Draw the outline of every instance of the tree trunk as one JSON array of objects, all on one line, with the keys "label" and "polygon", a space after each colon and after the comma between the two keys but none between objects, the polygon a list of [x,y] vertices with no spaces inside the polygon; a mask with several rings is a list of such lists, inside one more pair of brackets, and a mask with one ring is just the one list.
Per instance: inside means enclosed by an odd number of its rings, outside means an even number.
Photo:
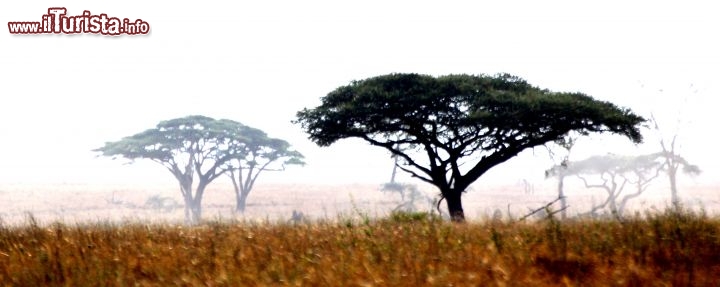
[{"label": "tree trunk", "polygon": [[443,191],[443,195],[447,203],[448,211],[453,222],[465,222],[465,218],[464,211],[462,205],[461,197],[462,193],[456,190]]},{"label": "tree trunk", "polygon": [[191,210],[193,205],[192,180],[181,180],[180,184],[181,190],[183,196],[184,206],[185,224],[193,224],[192,217],[192,212]]},{"label": "tree trunk", "polygon": [[562,212],[561,213],[561,217],[563,220],[567,218],[567,203],[566,198],[564,195],[564,175],[560,175],[559,177],[558,188],[558,196],[560,199]]},{"label": "tree trunk", "polygon": [[190,224],[191,220],[190,213],[190,206],[187,200],[185,200],[184,209],[185,222],[186,224]]},{"label": "tree trunk", "polygon": [[185,207],[185,220],[186,224],[191,225],[196,224],[200,222],[202,213],[201,206],[201,200],[198,200],[198,198],[193,199],[192,195],[184,197]]},{"label": "tree trunk", "polygon": [[236,192],[236,211],[242,213],[245,211],[246,207],[246,200],[249,194],[249,192]]},{"label": "tree trunk", "polygon": [[676,183],[676,178],[677,168],[673,166],[669,166],[668,171],[668,175],[670,183],[671,193],[671,199],[673,207],[677,209],[678,208],[680,204],[680,200],[678,194]]},{"label": "tree trunk", "polygon": [[192,195],[184,196],[185,210],[184,208],[185,218],[185,223],[188,225],[194,225],[200,222],[202,213],[201,206],[201,198],[193,198]]},{"label": "tree trunk", "polygon": [[191,223],[193,224],[197,224],[200,222],[201,218],[201,212],[202,214],[201,206],[201,202],[200,200],[196,200],[192,202],[191,212],[192,210],[192,218]]},{"label": "tree trunk", "polygon": [[240,185],[244,183],[241,181],[236,181],[234,177],[231,177],[236,197],[236,206],[235,211],[237,212],[244,213],[246,206],[246,201],[250,191],[245,189],[245,188]]},{"label": "tree trunk", "polygon": [[205,188],[208,184],[200,184],[195,191],[195,193],[193,196],[192,187],[182,187],[187,191],[183,193],[184,197],[185,209],[185,223],[189,225],[194,225],[200,222],[202,214],[202,210],[201,206],[203,193]]},{"label": "tree trunk", "polygon": [[[243,182],[243,175],[242,170],[238,170],[238,176],[236,179],[234,171],[231,171],[230,176],[233,186],[236,197],[236,203],[235,212],[245,213],[246,206],[246,202],[253,185],[254,181],[251,173],[252,169],[250,169],[247,174]],[[256,179],[259,173],[256,173],[255,178]]]},{"label": "tree trunk", "polygon": [[396,154],[394,157],[394,164],[390,180],[390,183],[395,183],[396,174],[397,172],[398,157]]},{"label": "tree trunk", "polygon": [[209,183],[210,182],[201,178],[196,190],[191,211],[192,211],[193,221],[194,224],[200,223],[201,219],[202,211],[202,199],[204,195],[204,191]]},{"label": "tree trunk", "polygon": [[619,212],[618,213],[617,201],[616,203],[617,198],[622,190],[622,187],[619,191],[613,192],[610,196],[611,200],[610,201],[610,207],[611,215],[615,218],[619,220],[621,219],[621,216]]}]

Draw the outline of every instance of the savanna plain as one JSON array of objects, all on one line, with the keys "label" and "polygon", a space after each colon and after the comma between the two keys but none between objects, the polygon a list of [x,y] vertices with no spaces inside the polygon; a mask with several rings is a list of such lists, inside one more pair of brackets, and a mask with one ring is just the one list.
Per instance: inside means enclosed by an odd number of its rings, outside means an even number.
[{"label": "savanna plain", "polygon": [[[531,188],[522,185],[488,187],[477,186],[464,195],[467,223],[451,223],[436,212],[429,201],[417,200],[415,211],[393,211],[400,202],[399,196],[385,192],[375,185],[265,185],[253,190],[244,214],[233,212],[234,201],[232,189],[209,189],[203,204],[203,223],[191,226],[183,224],[183,209],[178,190],[171,185],[100,186],[67,184],[63,185],[5,185],[0,187],[2,206],[0,233],[0,281],[3,286],[720,286],[720,222],[715,211],[719,209],[716,187],[683,188],[684,205],[679,208],[668,207],[664,190],[650,191],[635,200],[622,219],[601,216],[593,218],[572,216],[602,199],[602,192],[584,190],[569,194],[568,219],[552,213],[556,205],[523,220],[518,220],[531,210],[554,200],[553,188]],[[421,186],[420,190],[430,198],[434,195],[432,188]],[[292,219],[292,213],[303,213],[303,217]]]}]

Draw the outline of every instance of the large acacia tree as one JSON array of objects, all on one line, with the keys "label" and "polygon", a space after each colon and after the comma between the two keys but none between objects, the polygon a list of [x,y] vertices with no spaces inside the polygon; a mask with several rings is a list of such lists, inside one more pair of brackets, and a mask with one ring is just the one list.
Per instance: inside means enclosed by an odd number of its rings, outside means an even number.
[{"label": "large acacia tree", "polygon": [[360,138],[373,145],[385,148],[402,159],[399,168],[422,180],[438,187],[453,220],[465,221],[461,195],[470,185],[491,168],[508,160],[526,149],[563,139],[572,130],[584,135],[594,132],[608,132],[623,135],[637,143],[643,141],[639,128],[645,119],[611,103],[599,101],[581,93],[555,92],[533,86],[522,79],[508,74],[489,75],[450,75],[437,77],[417,74],[390,74],[358,81],[339,87],[324,97],[320,106],[299,111],[295,121],[309,134],[309,138],[320,146],[328,146],[343,138]]}]

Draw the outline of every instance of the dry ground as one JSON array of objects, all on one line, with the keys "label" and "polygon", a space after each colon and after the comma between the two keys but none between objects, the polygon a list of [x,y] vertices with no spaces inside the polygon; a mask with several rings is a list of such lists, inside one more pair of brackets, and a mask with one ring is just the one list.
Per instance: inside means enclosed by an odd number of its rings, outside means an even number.
[{"label": "dry ground", "polygon": [[[40,184],[7,185],[0,185],[0,217],[5,224],[25,223],[29,212],[41,223],[59,221],[70,223],[86,221],[150,221],[177,222],[183,219],[182,199],[176,185],[141,184],[133,185]],[[383,193],[380,189],[380,184],[320,185],[260,184],[251,192],[245,214],[234,214],[234,194],[230,188],[219,184],[208,188],[203,203],[203,219],[278,220],[287,220],[294,210],[302,212],[311,219],[336,219],[343,216],[383,216],[398,205],[400,198],[397,194]],[[486,186],[476,185],[464,195],[464,204],[467,217],[471,220],[486,218],[498,210],[507,218],[508,211],[514,218],[525,214],[532,208],[540,207],[556,197],[553,184],[549,182],[543,186],[530,187],[520,184],[504,186]],[[704,186],[684,187],[682,193],[686,206],[696,209],[704,208],[710,214],[717,215],[720,210],[720,196],[717,187]],[[604,198],[604,191],[569,186],[567,190],[570,207],[568,211],[570,215],[586,211],[594,204]],[[663,210],[668,201],[669,193],[666,188],[658,187],[648,191],[640,197],[632,200],[631,210]],[[146,203],[153,196],[165,197],[168,204],[174,201],[177,205],[169,204],[164,208],[152,207]],[[421,185],[420,190],[429,197],[434,197],[437,193],[432,186]],[[416,206],[422,210],[429,210],[432,206],[426,201],[419,201]]]}]

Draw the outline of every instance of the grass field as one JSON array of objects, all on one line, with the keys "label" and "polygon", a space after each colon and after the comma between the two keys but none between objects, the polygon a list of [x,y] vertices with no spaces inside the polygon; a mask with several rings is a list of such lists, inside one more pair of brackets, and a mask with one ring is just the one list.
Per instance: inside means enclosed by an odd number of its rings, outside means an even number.
[{"label": "grass field", "polygon": [[[700,286],[720,286],[720,220],[718,216],[720,198],[713,187],[685,188],[682,194],[688,210],[681,213],[663,212],[668,193],[659,188],[636,199],[629,214],[637,213],[624,221],[580,219],[561,221],[532,217],[526,222],[509,223],[509,216],[516,218],[555,199],[554,187],[551,181],[546,187],[529,190],[520,186],[491,187],[477,186],[463,197],[469,224],[456,225],[415,214],[391,214],[399,198],[380,192],[379,185],[263,185],[252,192],[245,214],[234,214],[231,189],[209,189],[203,204],[205,224],[192,227],[184,226],[182,202],[175,186],[6,185],[0,187],[0,286],[260,286],[294,285],[313,286]],[[569,193],[569,215],[586,210],[603,194],[597,191],[577,189]],[[154,197],[174,200],[178,205],[157,209],[146,204]],[[287,220],[295,209],[304,213],[311,223],[289,224]],[[490,220],[499,209],[503,220]],[[428,196],[433,194],[433,188],[421,187]]]},{"label": "grass field", "polygon": [[255,223],[210,221],[195,227],[167,224],[103,223],[68,225],[57,223],[42,227],[30,218],[26,225],[0,228],[0,282],[7,286],[306,286],[720,286],[720,221],[697,213],[667,211],[659,214],[636,215],[621,222],[613,220],[581,220],[559,221],[553,218],[530,222],[496,222],[453,224],[419,213],[397,213],[378,220],[360,216],[297,224],[277,222]]}]

